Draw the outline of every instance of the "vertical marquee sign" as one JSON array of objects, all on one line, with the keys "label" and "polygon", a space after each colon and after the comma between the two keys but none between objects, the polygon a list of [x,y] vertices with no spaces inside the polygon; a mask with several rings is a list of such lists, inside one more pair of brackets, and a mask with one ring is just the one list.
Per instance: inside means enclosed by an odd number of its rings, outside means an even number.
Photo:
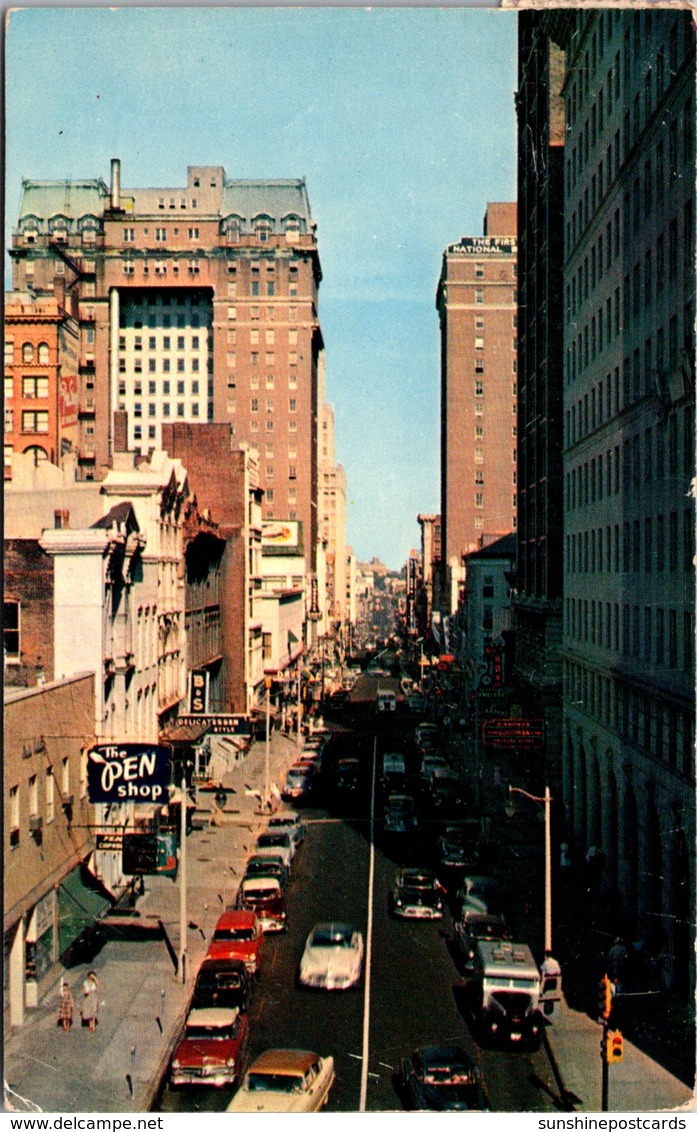
[{"label": "vertical marquee sign", "polygon": [[118,803],[128,801],[141,804],[166,803],[168,799],[167,789],[170,783],[171,746],[164,744],[120,743],[94,745],[88,752],[87,770],[88,774],[88,795],[90,803]]}]

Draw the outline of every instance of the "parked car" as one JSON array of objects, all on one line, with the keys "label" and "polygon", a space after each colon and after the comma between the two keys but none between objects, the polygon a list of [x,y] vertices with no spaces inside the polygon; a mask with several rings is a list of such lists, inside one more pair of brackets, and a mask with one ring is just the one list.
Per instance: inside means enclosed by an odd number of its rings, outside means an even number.
[{"label": "parked car", "polygon": [[191,1011],[186,1020],[184,1034],[176,1048],[170,1065],[170,1081],[172,1086],[197,1085],[208,1085],[218,1087],[234,1084],[246,1064],[249,1041],[249,1028],[248,1015],[237,1008],[210,1007]]},{"label": "parked car", "polygon": [[257,837],[255,852],[256,856],[264,856],[281,857],[285,865],[290,868],[295,851],[291,838],[287,832],[266,830]]},{"label": "parked car", "polygon": [[225,911],[218,921],[208,948],[207,958],[216,959],[241,959],[250,973],[259,973],[263,952],[263,936],[260,924],[254,912],[246,910]]},{"label": "parked car", "polygon": [[454,924],[454,940],[457,951],[461,958],[465,971],[473,971],[477,943],[482,940],[488,940],[501,941],[510,940],[511,936],[503,916],[469,909],[465,911],[462,920]]},{"label": "parked car", "polygon": [[484,875],[469,875],[464,877],[461,887],[456,895],[455,906],[461,918],[468,909],[497,914],[501,912],[501,898],[498,884],[492,877]]},{"label": "parked car", "polygon": [[409,1058],[402,1058],[400,1065],[400,1083],[405,1102],[409,1108],[421,1111],[489,1111],[490,1107],[481,1080],[479,1069],[461,1046],[438,1046],[434,1045],[415,1050]]},{"label": "parked car", "polygon": [[335,1078],[333,1057],[322,1057],[311,1051],[287,1049],[272,1049],[264,1052],[252,1063],[239,1089],[227,1108],[227,1112],[311,1112],[318,1111],[327,1104],[328,1096]]},{"label": "parked car", "polygon": [[249,858],[246,864],[243,880],[261,876],[271,876],[279,880],[283,888],[287,888],[290,881],[290,872],[281,855],[260,855],[256,854]]},{"label": "parked car", "polygon": [[255,911],[263,933],[284,931],[288,928],[286,902],[282,887],[278,878],[259,877],[243,879],[237,897],[237,908]]},{"label": "parked car", "polygon": [[294,811],[285,811],[276,814],[269,819],[268,826],[268,831],[282,831],[287,833],[293,843],[296,851],[305,839],[306,833],[306,828],[299,814]]},{"label": "parked car", "polygon": [[414,868],[404,868],[398,873],[390,901],[390,909],[393,915],[400,918],[442,919],[444,912],[444,895],[443,890],[434,873],[429,870]]},{"label": "parked car", "polygon": [[281,791],[281,795],[284,800],[293,800],[297,801],[306,797],[311,793],[315,783],[316,768],[308,762],[304,763],[298,762],[290,767],[286,774],[286,780]]},{"label": "parked car", "polygon": [[394,794],[388,798],[384,810],[384,829],[386,833],[406,833],[413,832],[418,826],[414,800],[410,795]]},{"label": "parked car", "polygon": [[323,923],[315,926],[307,939],[300,963],[299,981],[302,986],[332,990],[343,990],[357,985],[361,975],[364,949],[364,943],[362,934],[346,924],[334,923]]},{"label": "parked car", "polygon": [[243,959],[204,959],[197,972],[191,1005],[191,1009],[201,1009],[215,1007],[237,1008],[242,1012],[247,1010],[251,993],[251,982],[249,973]]},{"label": "parked car", "polygon": [[459,868],[471,864],[477,860],[477,845],[479,837],[480,822],[476,819],[456,825],[447,826],[438,841],[438,851],[441,863],[444,867]]}]

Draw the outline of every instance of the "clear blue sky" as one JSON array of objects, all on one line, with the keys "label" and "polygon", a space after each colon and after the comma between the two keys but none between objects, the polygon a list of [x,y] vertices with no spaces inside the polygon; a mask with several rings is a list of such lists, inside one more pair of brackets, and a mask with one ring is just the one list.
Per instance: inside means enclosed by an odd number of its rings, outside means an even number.
[{"label": "clear blue sky", "polygon": [[229,177],[306,177],[323,267],[319,306],[327,357],[327,398],[336,406],[336,456],[347,472],[347,539],[362,560],[376,555],[397,569],[419,537],[417,512],[439,510],[439,339],[435,295],[444,247],[463,235],[480,233],[486,202],[515,198],[516,14],[468,8],[60,8],[13,11],[7,28],[6,199],[8,235],[16,220],[21,178],[108,177],[110,157],[121,157],[123,186],[184,185],[187,164],[223,164]]}]

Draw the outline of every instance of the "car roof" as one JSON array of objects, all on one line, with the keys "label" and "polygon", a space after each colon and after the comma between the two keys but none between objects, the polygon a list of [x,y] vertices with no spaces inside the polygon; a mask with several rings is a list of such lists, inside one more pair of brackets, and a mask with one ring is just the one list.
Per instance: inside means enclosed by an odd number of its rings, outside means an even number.
[{"label": "car roof", "polygon": [[246,975],[247,971],[244,961],[240,959],[210,958],[205,958],[199,966],[196,976],[197,978],[202,973],[236,973]]},{"label": "car roof", "polygon": [[297,823],[301,821],[300,815],[294,811],[284,811],[272,816],[269,820],[269,825],[271,826],[285,824],[290,822]]},{"label": "car roof", "polygon": [[221,1027],[231,1025],[236,1019],[240,1012],[238,1007],[229,1008],[221,1007],[210,1007],[206,1008],[197,1008],[190,1011],[186,1021],[187,1025],[191,1024],[212,1027]]},{"label": "car roof", "polygon": [[249,1068],[249,1073],[260,1072],[268,1072],[280,1075],[286,1074],[291,1075],[304,1074],[314,1063],[318,1059],[318,1055],[311,1051],[296,1049],[268,1049],[256,1058]]},{"label": "car roof", "polygon": [[254,912],[247,910],[231,910],[222,914],[216,924],[216,930],[223,928],[250,928],[255,925],[257,918]]}]

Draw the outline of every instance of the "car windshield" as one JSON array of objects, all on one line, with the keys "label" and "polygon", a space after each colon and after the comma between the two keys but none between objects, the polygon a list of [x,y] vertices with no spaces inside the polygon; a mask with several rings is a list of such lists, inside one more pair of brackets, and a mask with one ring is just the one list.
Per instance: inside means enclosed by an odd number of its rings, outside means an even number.
[{"label": "car windshield", "polygon": [[253,928],[225,928],[214,931],[213,940],[218,941],[252,941],[254,938],[254,932]]},{"label": "car windshield", "polygon": [[195,1024],[191,1024],[186,1026],[186,1038],[192,1040],[228,1040],[234,1037],[236,1028],[235,1025],[223,1026],[218,1027]]},{"label": "car windshield", "polygon": [[321,929],[313,932],[310,941],[310,946],[315,947],[350,948],[352,945],[352,933],[328,929]]},{"label": "car windshield", "polygon": [[249,1072],[247,1079],[247,1089],[251,1092],[276,1092],[288,1094],[298,1094],[303,1092],[304,1078],[300,1075],[267,1073]]},{"label": "car windshield", "polygon": [[259,836],[257,843],[259,847],[271,847],[276,846],[287,847],[289,843],[287,835],[282,833],[267,833]]},{"label": "car windshield", "polygon": [[434,882],[434,878],[432,874],[415,872],[409,871],[405,871],[402,876],[402,883],[407,887],[420,889],[433,887]]}]

